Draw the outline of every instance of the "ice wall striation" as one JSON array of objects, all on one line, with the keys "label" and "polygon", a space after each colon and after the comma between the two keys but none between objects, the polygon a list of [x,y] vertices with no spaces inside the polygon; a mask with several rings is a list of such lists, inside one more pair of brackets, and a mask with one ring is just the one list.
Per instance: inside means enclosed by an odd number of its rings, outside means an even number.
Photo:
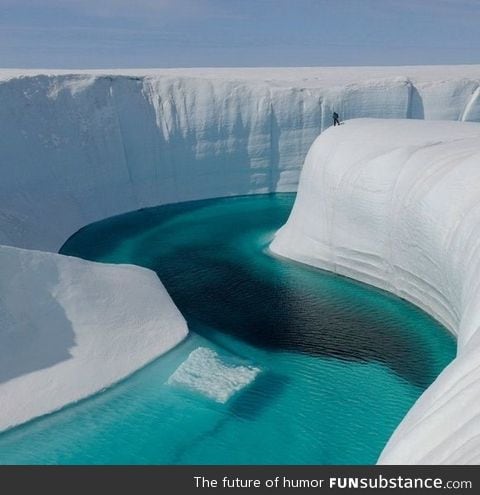
[{"label": "ice wall striation", "polygon": [[420,68],[267,69],[128,71],[108,73],[80,72],[76,74],[0,71],[0,139],[2,180],[0,184],[0,244],[48,250],[57,250],[67,237],[84,225],[119,213],[164,203],[219,196],[296,190],[300,171],[305,155],[316,136],[330,125],[333,110],[339,112],[342,119],[361,117],[480,120],[480,66]]},{"label": "ice wall striation", "polygon": [[136,266],[99,264],[56,254],[2,246],[0,253],[0,431],[53,411],[101,390],[131,373],[177,345],[187,334],[186,322],[153,272]]},{"label": "ice wall striation", "polygon": [[327,131],[315,141],[307,155],[294,208],[287,223],[277,234],[271,246],[273,253],[363,281],[394,293],[422,308],[447,326],[458,338],[457,357],[421,397],[399,426],[379,459],[379,463],[448,464],[480,463],[480,255],[480,124],[472,123],[358,119]]}]

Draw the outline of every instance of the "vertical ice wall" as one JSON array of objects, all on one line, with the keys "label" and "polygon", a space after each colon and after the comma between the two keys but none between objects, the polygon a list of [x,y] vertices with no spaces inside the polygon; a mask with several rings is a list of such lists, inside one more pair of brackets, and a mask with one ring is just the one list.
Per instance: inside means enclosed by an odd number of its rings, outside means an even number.
[{"label": "vertical ice wall", "polygon": [[299,174],[306,152],[317,135],[331,124],[331,112],[336,109],[344,119],[359,117],[416,118],[440,118],[460,120],[475,120],[480,118],[478,81],[460,78],[414,85],[407,77],[388,77],[357,81],[341,83],[335,79],[302,79],[300,70],[298,79],[268,79],[215,76],[196,77],[185,74],[100,75],[85,73],[79,74],[35,75],[0,78],[0,140],[2,180],[0,184],[0,243],[49,250],[57,249],[72,232],[90,222],[122,212],[163,203],[219,196],[296,190]]}]

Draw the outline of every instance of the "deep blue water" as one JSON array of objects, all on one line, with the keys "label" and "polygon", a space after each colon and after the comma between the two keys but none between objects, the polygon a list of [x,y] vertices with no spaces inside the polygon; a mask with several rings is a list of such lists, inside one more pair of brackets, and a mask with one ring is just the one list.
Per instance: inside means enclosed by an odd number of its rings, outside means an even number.
[{"label": "deep blue water", "polygon": [[[271,256],[267,248],[274,233],[286,220],[295,198],[291,193],[200,201],[146,209],[111,218],[85,227],[68,240],[60,252],[92,260],[143,265],[156,271],[189,324],[191,335],[183,344],[119,384],[87,400],[0,435],[0,463],[93,463],[204,464],[217,463],[374,464],[391,433],[418,397],[455,355],[455,340],[441,325],[407,302],[363,284]],[[260,368],[259,376],[222,405],[201,392],[165,383],[178,366],[198,347],[213,349],[228,366],[243,364]]]}]

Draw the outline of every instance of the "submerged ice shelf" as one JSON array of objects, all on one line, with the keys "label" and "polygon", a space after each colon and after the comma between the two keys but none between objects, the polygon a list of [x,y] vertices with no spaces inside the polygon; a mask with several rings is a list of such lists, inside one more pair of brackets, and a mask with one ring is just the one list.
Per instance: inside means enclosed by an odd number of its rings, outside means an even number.
[{"label": "submerged ice shelf", "polygon": [[198,392],[220,403],[226,403],[236,393],[251,383],[260,372],[260,369],[252,366],[240,365],[233,365],[223,362],[218,353],[211,349],[203,347],[199,347],[190,353],[188,357],[175,371],[169,378],[167,382],[170,385],[184,387]]},{"label": "submerged ice shelf", "polygon": [[296,201],[288,222],[277,234],[271,246],[275,253],[375,285],[411,301],[445,324],[458,337],[458,355],[410,411],[392,437],[380,458],[380,463],[473,463],[480,464],[480,329],[480,259],[478,255],[480,242],[480,197],[478,187],[480,179],[480,123],[388,121],[360,119],[325,133],[316,140],[307,156]]}]

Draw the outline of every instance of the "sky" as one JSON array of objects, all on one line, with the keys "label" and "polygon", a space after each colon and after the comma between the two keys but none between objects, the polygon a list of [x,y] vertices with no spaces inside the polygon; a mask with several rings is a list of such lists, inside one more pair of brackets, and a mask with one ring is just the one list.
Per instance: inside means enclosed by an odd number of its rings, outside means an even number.
[{"label": "sky", "polygon": [[189,67],[397,65],[437,64],[465,64],[480,63],[480,0],[0,0],[0,67],[21,68],[90,68]]}]

